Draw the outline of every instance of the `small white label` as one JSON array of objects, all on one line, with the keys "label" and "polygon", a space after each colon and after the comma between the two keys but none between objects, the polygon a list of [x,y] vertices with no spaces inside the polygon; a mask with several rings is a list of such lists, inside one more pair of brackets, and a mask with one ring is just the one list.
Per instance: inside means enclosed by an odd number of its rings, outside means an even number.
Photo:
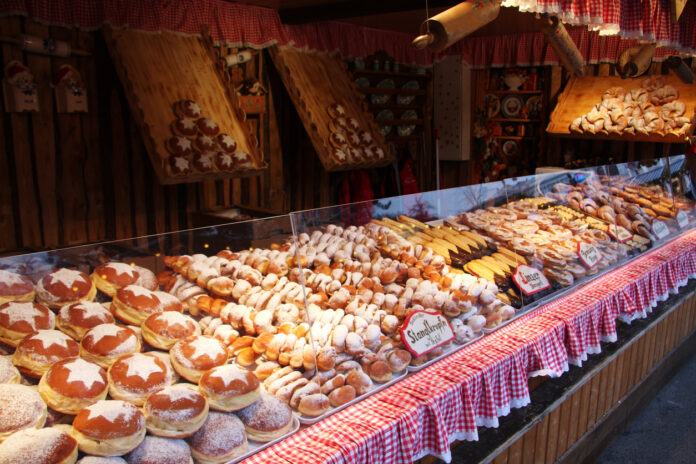
[{"label": "small white label", "polygon": [[652,221],[652,228],[653,232],[657,237],[658,239],[662,239],[668,236],[671,233],[665,223],[660,220],[656,219]]},{"label": "small white label", "polygon": [[689,223],[689,220],[688,215],[684,212],[685,211],[680,209],[676,216],[676,218],[679,228],[682,229],[686,227]]},{"label": "small white label", "polygon": [[615,225],[608,225],[607,232],[608,234],[615,239],[623,243],[632,239],[633,238],[633,234],[625,228],[621,226]]},{"label": "small white label", "polygon": [[589,243],[585,242],[578,242],[577,253],[579,258],[583,265],[589,269],[593,268],[593,267],[603,259],[603,257],[597,248],[593,245]]},{"label": "small white label", "polygon": [[538,269],[525,265],[518,265],[516,270],[512,277],[514,281],[520,289],[525,295],[529,296],[546,289],[550,287],[550,283],[544,274]]},{"label": "small white label", "polygon": [[418,310],[409,314],[400,330],[401,338],[405,346],[416,358],[424,355],[438,347],[454,339],[454,334],[452,328],[446,318],[440,312]]}]

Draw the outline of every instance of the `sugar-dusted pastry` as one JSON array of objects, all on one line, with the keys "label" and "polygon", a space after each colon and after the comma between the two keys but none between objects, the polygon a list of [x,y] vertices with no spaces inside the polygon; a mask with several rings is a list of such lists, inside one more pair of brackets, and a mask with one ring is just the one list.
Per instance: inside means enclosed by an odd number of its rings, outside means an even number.
[{"label": "sugar-dusted pastry", "polygon": [[178,299],[169,293],[160,291],[151,291],[143,287],[135,285],[130,285],[118,290],[112,302],[111,309],[115,317],[124,322],[138,326],[140,326],[144,320],[152,314],[168,311],[183,312],[183,305]]},{"label": "sugar-dusted pastry", "polygon": [[76,340],[80,341],[88,330],[100,324],[114,323],[115,320],[113,316],[101,303],[82,301],[80,302],[63,306],[56,316],[55,321],[56,328],[70,336]]},{"label": "sugar-dusted pastry", "polygon": [[18,345],[13,356],[13,364],[25,375],[38,379],[44,374],[53,363],[65,359],[79,356],[79,346],[77,342],[67,335],[58,330],[40,330],[35,333],[26,336]]},{"label": "sugar-dusted pastry", "polygon": [[329,116],[334,119],[340,117],[345,117],[346,115],[346,109],[343,105],[336,103],[330,105],[327,109]]},{"label": "sugar-dusted pastry", "polygon": [[55,316],[47,307],[39,303],[23,302],[8,302],[0,306],[0,342],[10,346],[16,347],[19,342],[27,335],[35,332],[38,330],[46,330],[55,328]]},{"label": "sugar-dusted pastry", "polygon": [[141,326],[142,335],[147,343],[156,348],[169,351],[175,343],[188,337],[194,335],[201,335],[201,329],[198,323],[194,319],[189,316],[176,311],[166,311],[153,314],[147,317]]},{"label": "sugar-dusted pastry", "polygon": [[134,353],[119,357],[108,370],[109,394],[114,399],[123,400],[139,406],[143,405],[148,395],[157,390],[172,383],[172,373],[166,363],[156,355],[149,353]]},{"label": "sugar-dusted pastry", "polygon": [[118,357],[126,354],[135,353],[140,351],[141,345],[138,335],[134,330],[128,327],[116,324],[101,324],[89,330],[80,342],[80,355],[85,359],[94,362],[107,369],[115,362]]},{"label": "sugar-dusted pastry", "polygon": [[253,372],[229,364],[212,368],[203,374],[199,382],[199,389],[208,399],[211,409],[228,412],[240,410],[255,402],[260,397],[260,382]]},{"label": "sugar-dusted pastry", "polygon": [[194,101],[189,99],[185,99],[176,102],[173,106],[175,114],[180,118],[184,118],[197,119],[201,117],[202,111],[199,105]]},{"label": "sugar-dusted pastry", "polygon": [[214,367],[226,364],[229,356],[226,346],[216,338],[202,335],[200,336],[193,336],[178,342],[174,345],[170,351],[170,355],[174,369],[184,378],[197,384],[204,372]]},{"label": "sugar-dusted pastry", "polygon": [[193,435],[186,440],[190,447],[191,454],[197,463],[206,464],[215,464],[229,461],[243,454],[247,449],[247,436],[244,425],[235,414],[211,411],[202,427]]},{"label": "sugar-dusted pastry", "polygon": [[12,272],[0,269],[0,305],[10,301],[33,301],[35,293],[34,288],[34,284],[28,278]]},{"label": "sugar-dusted pastry", "polygon": [[216,167],[221,171],[230,172],[235,171],[235,165],[233,155],[228,153],[220,152],[215,156]]},{"label": "sugar-dusted pastry", "polygon": [[10,356],[0,356],[0,384],[16,384],[21,382],[21,376],[18,370],[12,363]]},{"label": "sugar-dusted pastry", "polygon": [[236,151],[233,155],[235,169],[249,169],[253,167],[253,160],[251,156],[247,152],[243,151]]},{"label": "sugar-dusted pastry", "polygon": [[140,276],[138,271],[135,266],[120,262],[109,262],[96,267],[91,275],[91,277],[97,288],[108,296],[112,297],[116,294],[117,290],[132,284],[136,284]]},{"label": "sugar-dusted pastry", "polygon": [[39,383],[39,393],[48,406],[61,413],[75,415],[86,407],[106,398],[108,388],[107,371],[98,365],[80,358],[73,358],[55,362],[42,377]]},{"label": "sugar-dusted pastry", "polygon": [[78,456],[78,448],[76,440],[64,431],[54,427],[39,429],[24,429],[12,435],[0,445],[0,462],[4,464],[74,464]]},{"label": "sugar-dusted pastry", "polygon": [[30,428],[39,429],[43,427],[47,416],[47,407],[35,389],[28,386],[15,384],[0,384],[0,443],[17,431]]},{"label": "sugar-dusted pastry", "polygon": [[214,138],[210,136],[201,134],[195,139],[194,144],[195,148],[201,152],[205,153],[214,151],[218,148],[216,142]]},{"label": "sugar-dusted pastry", "polygon": [[89,454],[101,456],[119,456],[129,452],[138,447],[146,436],[145,420],[142,412],[135,406],[126,402],[115,400],[102,400],[84,409],[77,414],[73,422],[70,434],[77,440],[80,451]]},{"label": "sugar-dusted pastry", "polygon": [[184,440],[178,439],[165,438],[154,436],[146,436],[141,444],[126,457],[128,464],[187,464],[193,462],[190,449],[188,445]]},{"label": "sugar-dusted pastry", "polygon": [[36,286],[36,291],[37,301],[55,310],[59,309],[63,305],[85,300],[92,301],[96,295],[97,290],[89,276],[82,272],[65,268],[62,268],[43,277]]},{"label": "sugar-dusted pastry", "polygon": [[288,432],[292,426],[292,415],[290,407],[281,400],[268,393],[262,392],[259,399],[249,406],[237,412],[237,414],[244,424],[248,437],[253,440],[263,443],[276,439]]},{"label": "sugar-dusted pastry", "polygon": [[193,155],[192,162],[195,169],[199,172],[204,173],[213,172],[215,169],[215,160],[216,152],[206,152],[204,153],[196,153]]},{"label": "sugar-dusted pastry", "polygon": [[143,407],[143,412],[145,416],[147,429],[150,434],[160,436],[172,438],[184,438],[192,435],[204,424],[209,412],[208,400],[192,384],[180,383],[159,389],[148,396]]}]

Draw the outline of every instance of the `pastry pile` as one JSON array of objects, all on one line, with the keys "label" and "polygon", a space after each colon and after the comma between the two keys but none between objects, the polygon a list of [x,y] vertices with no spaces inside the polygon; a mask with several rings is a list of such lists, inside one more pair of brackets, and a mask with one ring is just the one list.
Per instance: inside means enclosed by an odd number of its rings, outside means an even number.
[{"label": "pastry pile", "polygon": [[357,164],[380,160],[386,156],[384,150],[375,144],[372,134],[361,126],[359,122],[356,118],[348,116],[346,107],[340,104],[336,103],[329,106],[327,110],[331,119],[329,123],[330,135],[328,140],[332,156],[335,162],[339,164]]}]

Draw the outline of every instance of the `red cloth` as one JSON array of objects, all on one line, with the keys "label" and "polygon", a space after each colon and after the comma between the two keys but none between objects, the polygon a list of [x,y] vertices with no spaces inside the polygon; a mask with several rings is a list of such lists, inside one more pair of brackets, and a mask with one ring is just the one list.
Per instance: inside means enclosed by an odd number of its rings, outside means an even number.
[{"label": "red cloth", "polygon": [[372,218],[374,194],[368,174],[363,170],[357,170],[349,173],[339,187],[339,201],[341,218],[346,226],[351,225],[359,226],[368,223]]}]

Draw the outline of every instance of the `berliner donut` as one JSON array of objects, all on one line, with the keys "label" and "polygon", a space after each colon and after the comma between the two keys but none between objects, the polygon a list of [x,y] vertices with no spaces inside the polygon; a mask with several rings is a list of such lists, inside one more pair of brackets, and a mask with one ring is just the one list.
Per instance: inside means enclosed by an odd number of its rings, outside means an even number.
[{"label": "berliner donut", "polygon": [[101,303],[82,301],[80,302],[63,306],[57,314],[55,324],[57,329],[70,336],[76,340],[80,341],[88,330],[98,325],[114,323],[115,320],[113,316]]},{"label": "berliner donut", "polygon": [[202,111],[199,105],[195,101],[187,99],[178,101],[174,105],[174,111],[176,115],[180,118],[185,118],[196,119],[200,118]]},{"label": "berliner donut", "polygon": [[204,117],[197,120],[198,129],[202,134],[207,136],[212,137],[216,136],[219,132],[219,128],[216,122],[209,118]]},{"label": "berliner donut", "polygon": [[42,398],[51,409],[67,414],[75,415],[86,407],[106,398],[108,387],[107,372],[97,364],[89,362],[81,358],[73,358],[55,362],[42,377],[39,383],[38,390]]},{"label": "berliner donut", "polygon": [[174,175],[187,175],[192,172],[192,168],[191,163],[188,157],[186,157],[190,155],[181,155],[175,154],[169,158],[169,164],[170,172]]},{"label": "berliner donut", "polygon": [[0,305],[10,301],[15,301],[28,302],[33,301],[35,295],[34,284],[28,278],[12,272],[0,269]]},{"label": "berliner donut", "polygon": [[193,336],[178,342],[171,348],[170,355],[174,369],[184,378],[193,383],[198,383],[204,372],[214,367],[226,364],[229,356],[226,346],[217,338],[201,335],[199,336]]},{"label": "berliner donut", "polygon": [[57,428],[51,427],[40,429],[24,429],[12,435],[0,444],[0,463],[5,464],[74,464],[78,456],[78,448],[76,440],[67,433]]},{"label": "berliner donut", "polygon": [[39,429],[43,427],[47,416],[47,407],[35,389],[28,386],[15,384],[0,384],[0,442],[2,442],[14,433],[20,430],[32,428]]},{"label": "berliner donut", "polygon": [[84,359],[94,362],[107,369],[115,362],[118,357],[127,354],[139,352],[141,348],[141,344],[137,333],[131,328],[125,326],[114,324],[100,324],[89,330],[84,336],[80,343],[80,354]]},{"label": "berliner donut", "polygon": [[25,375],[38,379],[44,374],[53,363],[65,359],[79,356],[79,346],[77,342],[67,335],[60,331],[56,330],[40,330],[35,333],[26,336],[18,345],[13,356],[13,364]]},{"label": "berliner donut", "polygon": [[0,356],[0,384],[18,384],[22,379],[18,369],[13,365],[10,356]]},{"label": "berliner donut", "polygon": [[301,414],[312,417],[316,417],[327,412],[331,405],[328,397],[324,394],[320,393],[308,395],[301,399],[298,406],[298,410]]},{"label": "berliner donut", "polygon": [[329,401],[331,406],[335,407],[339,407],[353,400],[356,396],[356,392],[354,388],[350,385],[345,385],[332,391],[328,396]]},{"label": "berliner donut", "polygon": [[86,456],[79,460],[76,464],[128,464],[123,458],[119,457],[112,457],[90,456]]},{"label": "berliner donut", "polygon": [[114,399],[127,401],[138,406],[143,405],[147,396],[157,390],[172,383],[172,373],[166,363],[156,355],[148,353],[133,353],[121,357],[108,369],[109,389],[109,394]]},{"label": "berliner donut", "polygon": [[362,371],[354,370],[349,373],[346,377],[346,384],[351,385],[356,391],[356,395],[361,395],[367,392],[372,386],[372,382],[369,376]]},{"label": "berliner donut", "polygon": [[52,309],[59,309],[61,306],[83,300],[92,301],[96,295],[97,290],[89,276],[82,272],[70,269],[62,268],[43,277],[38,283],[36,287],[37,302],[44,304]]},{"label": "berliner donut", "polygon": [[166,147],[171,154],[175,157],[185,157],[191,155],[193,152],[193,147],[190,139],[182,136],[177,135],[168,139],[166,143]]},{"label": "berliner donut", "polygon": [[253,372],[241,369],[230,364],[214,367],[202,375],[199,382],[199,391],[208,398],[210,409],[227,412],[237,411],[250,405],[260,397],[260,382]]},{"label": "berliner donut", "polygon": [[194,385],[181,383],[162,388],[150,394],[147,398],[143,407],[143,412],[145,416],[147,429],[149,434],[171,438],[184,438],[193,435],[203,424],[208,416],[209,406],[207,399],[197,391]]},{"label": "berliner donut", "polygon": [[109,262],[96,267],[91,275],[91,277],[98,290],[111,297],[115,295],[118,289],[128,286],[137,282],[139,278],[139,274],[135,267],[121,262]]},{"label": "berliner donut", "polygon": [[197,128],[196,121],[190,118],[181,118],[173,121],[170,125],[173,134],[188,137],[194,137],[197,133],[198,129]]},{"label": "berliner donut", "polygon": [[149,269],[137,265],[133,265],[139,275],[139,277],[135,284],[153,291],[158,289],[159,285],[157,277],[154,272]]},{"label": "berliner donut", "polygon": [[21,340],[27,335],[35,332],[39,330],[47,330],[55,328],[55,316],[48,308],[41,304],[28,302],[9,302],[0,306],[0,342],[10,346],[16,347]]},{"label": "berliner donut", "polygon": [[247,436],[244,425],[240,419],[232,413],[227,413],[211,411],[202,427],[193,435],[186,440],[191,450],[191,454],[197,464],[215,464],[227,462],[243,454],[247,449]]},{"label": "berliner donut", "polygon": [[218,145],[222,152],[230,154],[234,153],[236,151],[237,145],[236,141],[230,136],[223,133],[219,133],[215,139]]},{"label": "berliner donut", "polygon": [[77,414],[73,422],[70,434],[77,440],[79,449],[84,453],[102,456],[118,456],[128,453],[140,445],[146,435],[145,420],[143,414],[137,407],[129,403],[117,400],[102,400],[84,409]]},{"label": "berliner donut", "polygon": [[280,437],[289,431],[292,426],[292,413],[290,407],[281,400],[266,392],[262,392],[259,399],[249,406],[236,413],[243,423],[249,439],[262,443],[268,442]]},{"label": "berliner donut", "polygon": [[166,311],[170,311],[183,312],[183,305],[176,297],[168,293],[160,291],[152,291],[136,285],[130,285],[118,290],[112,302],[111,309],[115,317],[124,322],[140,326],[149,315]]},{"label": "berliner donut", "polygon": [[147,343],[156,348],[168,351],[178,341],[193,335],[201,335],[201,330],[199,324],[191,317],[175,311],[166,311],[149,315],[141,325],[142,335]]},{"label": "berliner donut", "polygon": [[126,457],[127,464],[193,464],[190,448],[184,440],[149,436],[146,436],[142,443]]}]

